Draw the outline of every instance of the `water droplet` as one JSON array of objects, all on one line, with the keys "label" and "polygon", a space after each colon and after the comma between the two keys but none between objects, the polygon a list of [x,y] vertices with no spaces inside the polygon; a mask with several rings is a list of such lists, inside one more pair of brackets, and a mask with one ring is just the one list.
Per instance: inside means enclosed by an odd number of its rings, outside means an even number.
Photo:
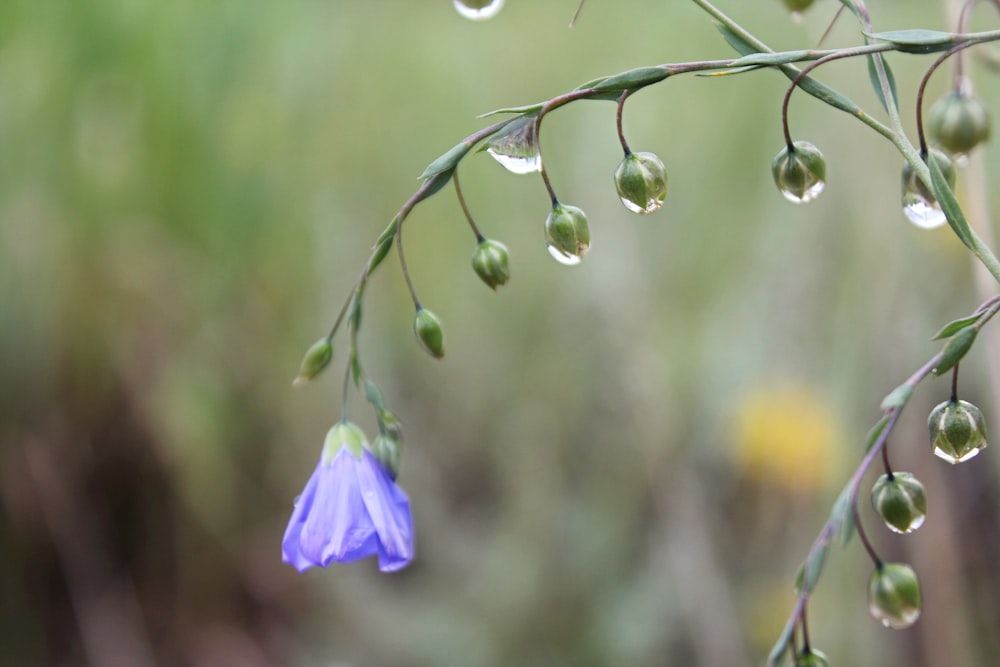
[{"label": "water droplet", "polygon": [[817,181],[803,191],[799,192],[798,190],[789,188],[779,188],[781,194],[789,201],[797,204],[810,202],[816,199],[825,188],[825,181]]},{"label": "water droplet", "polygon": [[927,515],[920,514],[914,516],[910,523],[902,530],[892,523],[886,522],[886,526],[892,531],[901,534],[906,534],[911,533],[921,527],[925,521]]},{"label": "water droplet", "polygon": [[647,200],[644,206],[640,206],[626,197],[620,197],[621,202],[626,208],[632,212],[640,214],[647,214],[652,213],[660,209],[663,203],[663,199],[650,196]]},{"label": "water droplet", "polygon": [[793,23],[798,24],[803,23],[804,19],[804,14],[799,11],[791,11],[790,14],[790,18]]},{"label": "water droplet", "polygon": [[491,147],[486,150],[495,160],[510,172],[521,175],[541,171],[541,155],[536,151],[527,155],[517,154],[513,152],[504,153],[500,147]]},{"label": "water droplet", "polygon": [[496,15],[502,8],[504,4],[504,0],[453,0],[454,7],[459,14],[468,19],[477,21],[489,19]]},{"label": "water droplet", "polygon": [[578,265],[582,260],[582,255],[576,255],[564,253],[560,250],[551,244],[547,244],[547,248],[552,257],[562,264],[568,266]]},{"label": "water droplet", "polygon": [[930,201],[917,192],[907,192],[903,198],[903,212],[912,224],[923,229],[934,229],[946,223],[946,217],[937,201]]},{"label": "water droplet", "polygon": [[939,446],[935,446],[933,453],[940,458],[948,463],[955,464],[965,462],[978,455],[982,448],[978,447],[973,447],[959,456],[957,456],[952,452],[945,449]]}]

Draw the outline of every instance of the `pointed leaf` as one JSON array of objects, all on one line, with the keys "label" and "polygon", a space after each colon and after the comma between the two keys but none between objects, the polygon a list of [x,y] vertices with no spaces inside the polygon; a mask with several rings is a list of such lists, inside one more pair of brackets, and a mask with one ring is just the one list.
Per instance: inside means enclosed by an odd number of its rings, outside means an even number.
[{"label": "pointed leaf", "polygon": [[727,26],[721,23],[716,23],[716,27],[728,44],[736,50],[739,54],[743,56],[759,52],[759,50],[739,35],[734,32]]},{"label": "pointed leaf", "polygon": [[777,53],[753,53],[742,57],[732,62],[729,67],[740,67],[749,65],[768,66],[774,66],[793,63],[810,59],[811,52],[807,50],[797,50]]},{"label": "pointed leaf", "polygon": [[893,409],[902,408],[909,400],[913,393],[914,387],[908,384],[904,384],[897,387],[891,392],[885,396],[880,406],[883,411]]},{"label": "pointed leaf", "polygon": [[366,380],[364,384],[365,394],[367,399],[375,408],[377,412],[381,412],[385,411],[384,400],[382,393],[375,383],[370,380]]},{"label": "pointed leaf", "polygon": [[669,71],[663,67],[651,66],[632,69],[609,77],[593,86],[592,89],[599,92],[633,90],[661,81],[669,76]]},{"label": "pointed leaf", "polygon": [[535,113],[541,110],[543,105],[541,103],[516,107],[511,107],[496,109],[479,115],[477,118],[484,118],[496,115],[505,114],[516,114],[521,115]]},{"label": "pointed leaf", "polygon": [[868,434],[864,450],[866,453],[872,448],[879,438],[886,427],[889,419],[888,415],[883,415],[877,423],[871,429]]},{"label": "pointed leaf", "polygon": [[743,67],[726,69],[712,72],[701,72],[695,73],[695,76],[704,77],[719,77],[733,75],[757,70],[762,68],[762,66],[754,66],[752,65]]},{"label": "pointed leaf", "polygon": [[807,557],[807,559],[800,568],[796,580],[795,591],[797,595],[807,594],[811,594],[815,587],[821,574],[829,548],[828,544],[824,543]]},{"label": "pointed leaf", "polygon": [[388,254],[392,247],[398,225],[398,220],[394,219],[378,238],[374,247],[373,255],[367,271],[367,275],[371,275]]},{"label": "pointed leaf", "polygon": [[978,313],[973,315],[955,320],[945,325],[931,340],[939,340],[951,337],[959,331],[967,326],[977,323],[981,317],[983,313]]},{"label": "pointed leaf", "polygon": [[945,51],[959,43],[954,34],[940,31],[920,29],[903,30],[883,32],[865,35],[870,38],[895,45],[900,51],[921,54]]},{"label": "pointed leaf", "polygon": [[879,55],[871,54],[867,56],[868,71],[871,84],[880,102],[885,110],[889,111],[882,86],[878,76],[875,60],[876,57],[881,58],[889,84],[893,100],[894,106],[898,112],[898,96],[895,78],[893,73],[887,61]]},{"label": "pointed leaf", "polygon": [[847,8],[861,23],[865,22],[859,8],[854,0],[840,0],[841,4]]},{"label": "pointed leaf", "polygon": [[468,153],[472,145],[462,141],[437,158],[425,168],[424,172],[418,177],[421,180],[427,180],[439,174],[447,172],[453,171],[462,158]]},{"label": "pointed leaf", "polygon": [[979,330],[974,326],[966,326],[955,334],[945,345],[941,354],[941,360],[932,371],[934,375],[940,376],[955,366],[966,354],[971,348]]},{"label": "pointed leaf", "polygon": [[930,174],[935,197],[942,209],[950,226],[966,247],[975,252],[970,229],[967,221],[954,193],[935,159],[926,160]]},{"label": "pointed leaf", "polygon": [[787,625],[779,637],[769,654],[767,663],[768,667],[780,667],[784,662],[784,658],[789,651],[792,639],[792,633],[794,629],[794,624],[790,628]]},{"label": "pointed leaf", "polygon": [[843,490],[835,502],[831,511],[830,521],[833,525],[833,535],[843,547],[847,546],[853,536],[855,528],[851,499],[851,487],[849,483]]}]

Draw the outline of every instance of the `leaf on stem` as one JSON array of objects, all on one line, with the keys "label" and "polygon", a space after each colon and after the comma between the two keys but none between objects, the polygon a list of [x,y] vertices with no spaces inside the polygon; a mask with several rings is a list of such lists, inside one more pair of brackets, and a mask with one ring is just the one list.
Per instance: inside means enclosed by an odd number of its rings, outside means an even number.
[{"label": "leaf on stem", "polygon": [[[832,527],[832,534],[838,541],[842,547],[846,547],[853,536],[855,528],[851,499],[852,491],[851,484],[848,483],[836,500],[831,511],[830,518],[830,523]],[[884,428],[884,421],[882,424]]]},{"label": "leaf on stem", "polygon": [[963,328],[977,323],[983,314],[981,312],[973,315],[955,320],[945,325],[931,340],[940,340],[951,337]]},{"label": "leaf on stem", "polygon": [[632,90],[656,83],[668,77],[670,73],[666,68],[655,66],[646,66],[632,69],[606,78],[591,87],[595,91],[602,92]]},{"label": "leaf on stem", "polygon": [[741,55],[745,56],[751,54],[760,52],[757,48],[748,42],[742,37],[734,32],[727,26],[721,23],[716,23],[716,27],[729,45]]},{"label": "leaf on stem", "polygon": [[732,62],[729,67],[739,67],[751,65],[760,66],[776,66],[798,62],[809,59],[811,51],[805,50],[796,50],[777,53],[765,53],[757,52],[746,55]]},{"label": "leaf on stem", "polygon": [[902,384],[886,395],[881,403],[880,407],[883,411],[901,408],[908,402],[913,393],[914,387],[908,384]]},{"label": "leaf on stem", "polygon": [[[882,86],[878,76],[875,58],[882,56],[871,54],[866,57],[871,84],[878,98],[884,109],[888,112],[889,110]],[[886,58],[881,58],[884,69],[886,74],[893,99],[894,106],[898,113],[898,96],[895,78]]]},{"label": "leaf on stem", "polygon": [[945,345],[941,354],[941,360],[932,371],[935,375],[939,376],[951,369],[963,358],[972,346],[975,340],[978,330],[975,326],[966,326],[958,331]]},{"label": "leaf on stem", "polygon": [[811,552],[799,570],[796,580],[795,591],[797,595],[810,594],[814,589],[818,581],[822,571],[829,548],[828,543],[824,542],[815,551]]},{"label": "leaf on stem", "polygon": [[958,42],[954,34],[940,31],[921,29],[909,29],[903,30],[882,32],[865,35],[870,38],[895,45],[899,51],[922,54],[945,51],[955,46]]},{"label": "leaf on stem", "polygon": [[418,178],[425,181],[438,175],[447,172],[453,171],[461,160],[468,152],[472,146],[464,141],[456,145],[440,156],[427,166],[424,171]]},{"label": "leaf on stem", "polygon": [[971,231],[968,223],[953,191],[936,159],[930,159],[925,161],[929,169],[935,197],[945,215],[950,226],[966,247],[975,252]]}]

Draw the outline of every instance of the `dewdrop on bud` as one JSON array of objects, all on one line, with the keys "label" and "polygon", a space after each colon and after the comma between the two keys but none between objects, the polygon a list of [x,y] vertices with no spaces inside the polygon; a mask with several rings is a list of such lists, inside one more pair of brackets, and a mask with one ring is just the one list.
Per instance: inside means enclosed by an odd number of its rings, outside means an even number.
[{"label": "dewdrop on bud", "polygon": [[929,132],[934,143],[957,158],[964,157],[975,147],[989,138],[991,131],[991,122],[988,108],[979,97],[965,92],[952,91],[935,102],[929,113]]},{"label": "dewdrop on bud", "polygon": [[[905,163],[902,174],[902,202],[904,214],[915,226],[925,229],[932,229],[943,225],[946,221],[946,217],[932,191],[923,184],[910,164]],[[950,188],[954,188],[955,182],[955,171],[952,163],[946,154],[939,150],[931,149],[930,154],[937,164]],[[928,156],[924,156],[925,163]]]},{"label": "dewdrop on bud", "polygon": [[943,402],[933,409],[928,420],[929,435],[934,454],[945,461],[954,464],[966,461],[974,457],[987,446],[984,417],[976,406],[963,400]]},{"label": "dewdrop on bud", "polygon": [[485,20],[491,18],[497,14],[504,5],[504,0],[453,0],[454,8],[464,17],[473,20]]},{"label": "dewdrop on bud", "polygon": [[786,145],[776,156],[772,163],[772,172],[775,183],[784,197],[794,203],[807,203],[817,198],[824,188],[826,171],[823,155],[814,145],[806,141],[795,141],[791,147]]},{"label": "dewdrop on bud", "polygon": [[660,209],[667,193],[667,177],[663,163],[653,152],[628,153],[616,169],[614,176],[617,192],[623,205],[630,211],[640,214],[648,214]]},{"label": "dewdrop on bud", "polygon": [[542,161],[538,143],[536,125],[537,113],[523,116],[512,121],[489,138],[486,143],[486,151],[500,164],[510,172],[521,175],[541,171]]},{"label": "dewdrop on bud", "polygon": [[495,290],[499,286],[506,284],[510,280],[509,255],[506,246],[501,242],[489,239],[485,239],[478,244],[472,259],[472,265],[475,272],[486,285]]},{"label": "dewdrop on bud", "polygon": [[298,375],[293,381],[293,386],[300,386],[306,383],[315,377],[328,366],[333,356],[332,342],[327,338],[323,338],[312,345],[306,353],[302,361]]},{"label": "dewdrop on bud", "polygon": [[921,596],[919,582],[912,568],[902,563],[881,563],[872,574],[869,585],[869,610],[872,616],[885,627],[895,629],[904,629],[914,625],[921,613]]},{"label": "dewdrop on bud", "polygon": [[545,235],[549,252],[556,260],[565,265],[578,265],[589,248],[590,242],[589,227],[585,213],[577,207],[556,203],[547,218],[545,224]]},{"label": "dewdrop on bud", "polygon": [[421,306],[416,313],[414,321],[414,331],[419,343],[433,357],[439,359],[444,356],[444,334],[442,325],[437,316]]},{"label": "dewdrop on bud", "polygon": [[799,653],[795,663],[796,667],[829,667],[829,663],[825,654],[813,648],[805,649]]},{"label": "dewdrop on bud", "polygon": [[876,482],[872,491],[872,503],[876,511],[883,519],[890,530],[899,533],[911,533],[924,524],[926,516],[926,495],[923,485],[909,472],[896,472],[891,475],[883,474]]}]

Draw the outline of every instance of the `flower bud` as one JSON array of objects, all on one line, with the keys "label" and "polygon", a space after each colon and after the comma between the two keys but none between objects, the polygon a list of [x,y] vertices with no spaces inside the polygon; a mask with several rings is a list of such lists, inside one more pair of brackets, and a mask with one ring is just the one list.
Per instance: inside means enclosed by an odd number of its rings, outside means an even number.
[{"label": "flower bud", "polygon": [[775,183],[784,197],[794,203],[806,203],[814,200],[825,188],[825,160],[821,152],[812,144],[806,141],[795,141],[791,148],[786,145],[776,156],[772,163],[772,172]]},{"label": "flower bud", "polygon": [[949,153],[960,155],[966,154],[975,147],[989,138],[991,130],[991,124],[989,111],[983,101],[977,96],[963,92],[952,91],[935,102],[929,113],[929,133],[936,144]]},{"label": "flower bud", "polygon": [[985,420],[980,410],[974,404],[962,400],[943,402],[933,409],[928,420],[929,435],[934,454],[946,461],[953,464],[966,461],[974,457],[987,445],[985,429]]},{"label": "flower bud", "polygon": [[473,20],[485,20],[490,18],[497,14],[503,6],[505,0],[453,0],[454,8],[464,17]]},{"label": "flower bud", "polygon": [[503,243],[488,238],[479,243],[472,258],[473,269],[485,284],[494,290],[499,286],[506,284],[510,278],[508,250]]},{"label": "flower bud", "polygon": [[796,667],[828,667],[829,665],[826,655],[816,649],[810,648],[808,649],[803,649],[798,655],[795,663]]},{"label": "flower bud", "polygon": [[439,359],[444,356],[444,334],[441,322],[437,316],[423,307],[419,307],[416,312],[414,323],[414,331],[419,343],[432,356]]},{"label": "flower bud", "polygon": [[621,201],[626,208],[635,213],[646,214],[654,212],[660,208],[667,193],[667,177],[663,163],[653,152],[628,153],[616,169],[614,176],[616,188]]},{"label": "flower bud", "polygon": [[921,596],[919,582],[916,574],[911,567],[902,563],[881,563],[872,574],[869,586],[869,610],[872,616],[884,626],[893,629],[904,629],[913,625],[921,614]]},{"label": "flower bud", "polygon": [[327,338],[323,338],[312,345],[306,353],[302,361],[298,375],[293,381],[293,386],[300,386],[312,379],[328,366],[333,356],[332,342]]},{"label": "flower bud", "polygon": [[401,449],[399,439],[387,432],[381,432],[374,440],[371,446],[372,453],[376,459],[393,481],[398,477],[401,459]]},{"label": "flower bud", "polygon": [[899,533],[909,533],[917,529],[924,523],[926,516],[926,497],[923,485],[909,472],[896,472],[891,475],[883,474],[876,482],[872,491],[872,503],[877,513],[882,517],[889,529]]},{"label": "flower bud", "polygon": [[367,445],[367,440],[362,430],[353,423],[346,421],[340,421],[328,431],[322,452],[322,462],[329,463],[343,447],[347,447],[350,452],[359,460],[362,456],[362,451]]},{"label": "flower bud", "polygon": [[[917,176],[911,165],[907,162],[904,166],[902,173],[902,202],[904,213],[913,224],[924,229],[931,229],[946,223],[946,218],[934,194]],[[955,181],[955,171],[952,162],[944,152],[933,148],[928,155],[935,160],[950,187],[954,189]],[[924,161],[929,158],[925,154]]]},{"label": "flower bud", "polygon": [[589,249],[590,241],[589,227],[585,213],[580,209],[574,206],[556,203],[545,221],[545,234],[550,254],[559,262],[566,265],[573,265],[578,264]]}]

